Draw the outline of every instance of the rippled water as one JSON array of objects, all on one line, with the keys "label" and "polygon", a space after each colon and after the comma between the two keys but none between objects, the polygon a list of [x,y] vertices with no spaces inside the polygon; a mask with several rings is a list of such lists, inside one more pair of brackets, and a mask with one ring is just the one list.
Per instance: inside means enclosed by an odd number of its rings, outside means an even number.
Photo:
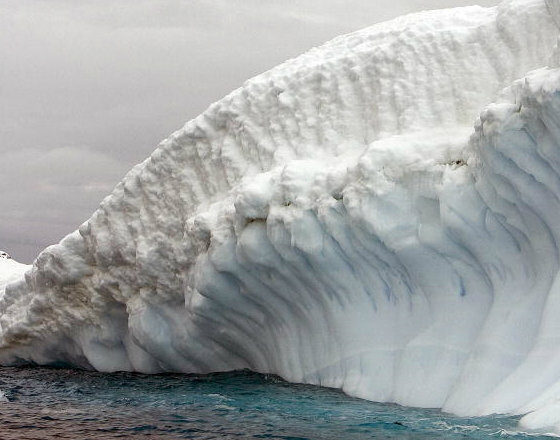
[{"label": "rippled water", "polygon": [[0,388],[8,400],[0,404],[0,439],[102,439],[125,438],[178,439],[341,439],[477,439],[500,438],[522,439],[551,438],[517,432],[517,419],[512,417],[458,418],[433,410],[406,408],[397,405],[373,403],[349,397],[338,391],[310,386],[289,384],[277,378],[246,372],[215,374],[209,376],[114,374],[105,374],[71,370],[36,368],[0,368]]}]

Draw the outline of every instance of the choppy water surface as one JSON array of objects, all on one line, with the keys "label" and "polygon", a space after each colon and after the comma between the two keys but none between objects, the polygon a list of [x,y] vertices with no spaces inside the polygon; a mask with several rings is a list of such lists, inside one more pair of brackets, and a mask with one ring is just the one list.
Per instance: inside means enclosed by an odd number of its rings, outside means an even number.
[{"label": "choppy water surface", "polygon": [[0,404],[0,439],[111,439],[115,438],[188,439],[334,439],[338,440],[367,439],[482,439],[492,438],[531,439],[551,437],[524,434],[516,431],[517,418],[503,416],[467,419],[449,416],[438,411],[406,408],[395,405],[373,403],[349,397],[338,391],[310,386],[289,384],[275,377],[268,377],[248,372],[227,373],[202,376],[168,375],[147,376],[134,374],[106,374],[69,370],[34,368],[1,368],[0,373],[0,387],[8,400]]}]

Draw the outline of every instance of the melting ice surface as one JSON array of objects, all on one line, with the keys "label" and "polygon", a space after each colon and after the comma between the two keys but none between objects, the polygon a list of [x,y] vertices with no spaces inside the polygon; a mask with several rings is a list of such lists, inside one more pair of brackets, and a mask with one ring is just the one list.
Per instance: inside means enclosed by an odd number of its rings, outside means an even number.
[{"label": "melting ice surface", "polygon": [[274,377],[245,372],[212,374],[208,376],[107,374],[70,370],[0,368],[0,387],[5,390],[8,402],[0,403],[0,435],[3,439],[16,438],[20,440],[35,438],[101,438],[216,439],[243,439],[252,438],[294,440],[362,440],[371,438],[408,440],[461,439],[545,439],[550,437],[521,433],[516,426],[517,418],[504,416],[492,417],[460,418],[434,410],[407,408],[392,404],[380,404],[350,397],[336,390],[288,383]]},{"label": "melting ice surface", "polygon": [[370,400],[443,410],[466,417],[502,413],[522,415],[521,428],[560,432],[560,51],[558,47],[560,0],[509,0],[494,8],[471,7],[414,14],[340,37],[252,79],[165,140],[146,161],[132,170],[87,222],[59,243],[42,251],[30,269],[0,259],[0,364],[62,363],[107,372],[118,371],[204,373],[247,369],[296,382],[327,386]]}]

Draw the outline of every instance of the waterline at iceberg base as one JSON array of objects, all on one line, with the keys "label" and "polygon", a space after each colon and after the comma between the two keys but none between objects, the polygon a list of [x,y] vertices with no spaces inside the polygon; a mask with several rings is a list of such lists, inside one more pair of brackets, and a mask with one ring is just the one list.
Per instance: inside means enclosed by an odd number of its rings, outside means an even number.
[{"label": "waterline at iceberg base", "polygon": [[337,38],[252,79],[165,140],[145,162],[133,168],[89,220],[59,243],[44,250],[23,277],[0,261],[0,344],[0,362],[5,365],[61,363],[102,371],[205,373],[245,369],[277,375],[287,380],[338,388],[353,396],[411,406],[439,408],[458,415],[472,416],[496,413],[526,414],[520,421],[522,428],[560,432],[560,252],[560,50],[558,46],[560,7],[558,0],[511,0],[493,8],[469,7],[410,15]]},{"label": "waterline at iceberg base", "polygon": [[523,432],[516,426],[518,417],[505,415],[467,418],[442,413],[435,409],[413,408],[353,398],[333,389],[284,382],[275,376],[244,372],[215,373],[203,376],[178,374],[144,375],[133,373],[104,373],[32,367],[2,367],[1,372],[1,386],[8,401],[1,404],[0,422],[2,438],[22,440],[55,438],[59,440],[92,439],[198,439],[341,440],[388,439],[427,440],[484,440],[491,438],[522,440],[550,440],[549,436]]}]

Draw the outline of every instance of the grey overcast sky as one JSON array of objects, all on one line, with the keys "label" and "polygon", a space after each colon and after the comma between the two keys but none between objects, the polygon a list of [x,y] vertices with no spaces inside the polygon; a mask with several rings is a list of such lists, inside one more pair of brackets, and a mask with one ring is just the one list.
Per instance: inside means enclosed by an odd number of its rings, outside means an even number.
[{"label": "grey overcast sky", "polygon": [[334,37],[413,11],[478,4],[488,7],[497,4],[498,0],[82,0],[0,0],[0,250],[6,250],[18,261],[31,262],[39,251],[76,229],[97,207],[102,199],[131,167],[148,156],[162,139],[249,78]]}]

